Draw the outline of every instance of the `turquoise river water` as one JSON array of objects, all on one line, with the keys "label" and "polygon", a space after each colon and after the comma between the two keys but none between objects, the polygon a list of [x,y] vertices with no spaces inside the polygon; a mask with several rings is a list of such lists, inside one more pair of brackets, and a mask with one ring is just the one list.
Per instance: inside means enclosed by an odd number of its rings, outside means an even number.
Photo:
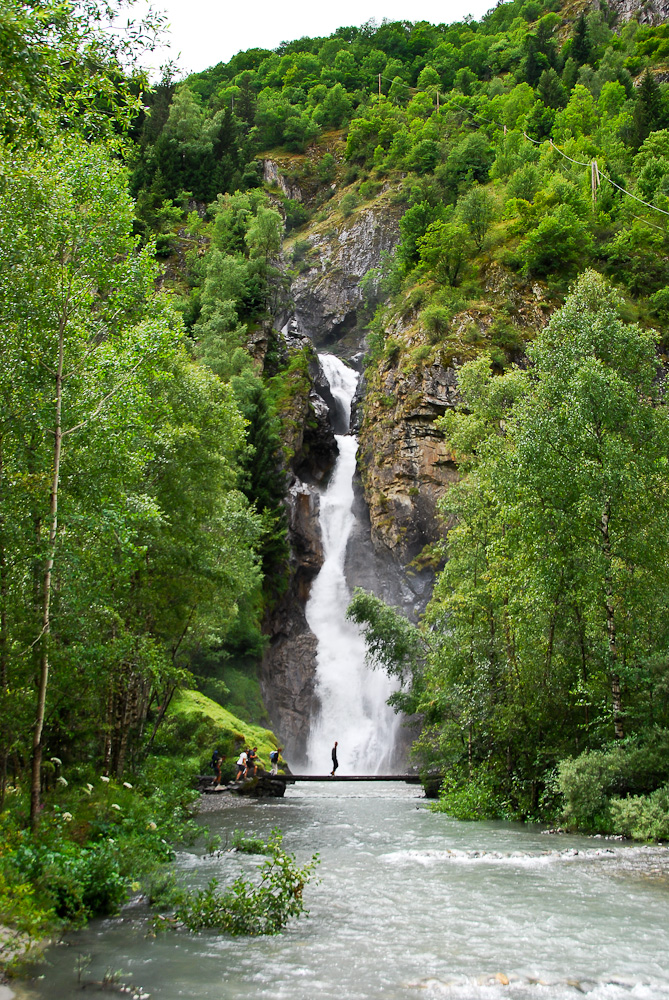
[{"label": "turquoise river water", "polygon": [[[501,823],[461,823],[430,812],[415,785],[323,783],[290,786],[284,799],[259,802],[202,815],[202,823],[227,838],[234,829],[265,835],[276,825],[284,831],[284,845],[304,862],[315,852],[320,853],[319,882],[306,888],[309,918],[301,918],[276,937],[242,939],[210,933],[174,932],[147,937],[147,913],[141,901],[127,906],[119,918],[97,921],[49,951],[39,979],[15,988],[19,1000],[74,1000],[93,991],[78,989],[74,970],[78,954],[91,955],[87,978],[100,980],[107,969],[120,970],[137,993],[158,1000],[395,1000],[447,998],[454,1000],[561,1000],[586,996],[592,1000],[669,1000],[669,852],[667,848],[630,846],[598,839],[541,833],[537,828]],[[181,876],[191,886],[204,884],[214,875],[225,881],[259,864],[261,860],[226,852],[216,857],[183,851],[176,862]]]}]

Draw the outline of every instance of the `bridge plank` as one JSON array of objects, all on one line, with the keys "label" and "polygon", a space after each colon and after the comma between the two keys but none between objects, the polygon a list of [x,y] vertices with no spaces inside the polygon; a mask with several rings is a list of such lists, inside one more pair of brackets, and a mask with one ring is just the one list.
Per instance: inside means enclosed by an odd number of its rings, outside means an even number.
[{"label": "bridge plank", "polygon": [[278,774],[276,777],[292,782],[322,781],[329,782],[353,781],[354,782],[373,782],[386,781],[403,782],[413,784],[420,784],[420,777],[416,775],[339,775],[331,776],[330,774],[320,775]]}]

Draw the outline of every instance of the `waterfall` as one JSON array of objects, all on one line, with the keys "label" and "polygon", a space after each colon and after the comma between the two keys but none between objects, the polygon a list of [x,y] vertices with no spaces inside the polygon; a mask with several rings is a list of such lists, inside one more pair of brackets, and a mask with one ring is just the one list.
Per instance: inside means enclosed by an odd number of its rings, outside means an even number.
[{"label": "waterfall", "polygon": [[[393,682],[383,671],[370,669],[365,664],[365,644],[359,628],[344,617],[351,595],[345,576],[346,545],[356,520],[353,510],[353,478],[356,466],[357,438],[348,434],[336,435],[339,454],[328,485],[321,494],[320,525],[323,540],[324,562],[313,584],[306,610],[307,621],[318,642],[316,672],[316,683],[321,709],[311,728],[307,750],[308,771],[321,774],[330,771],[330,750],[337,739],[340,774],[382,773],[390,767],[398,720],[386,702],[393,689]],[[345,418],[345,426],[349,427],[351,406],[359,375],[333,355],[319,355],[319,359],[341,416]]]}]

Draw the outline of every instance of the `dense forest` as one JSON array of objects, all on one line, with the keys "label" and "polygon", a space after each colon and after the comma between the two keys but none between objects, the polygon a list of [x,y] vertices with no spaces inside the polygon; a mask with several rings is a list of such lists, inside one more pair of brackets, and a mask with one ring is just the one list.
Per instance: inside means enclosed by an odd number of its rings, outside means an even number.
[{"label": "dense forest", "polygon": [[[91,0],[75,5],[2,2],[0,8],[0,798],[2,842],[13,860],[0,864],[0,917],[31,931],[56,918],[80,919],[117,905],[134,870],[102,840],[112,828],[143,845],[144,868],[167,851],[152,816],[169,832],[215,739],[231,754],[253,733],[265,751],[275,744],[259,694],[256,668],[268,641],[263,626],[292,580],[285,509],[292,405],[308,380],[310,350],[289,354],[272,324],[289,312],[291,280],[309,261],[313,228],[341,227],[369,205],[399,216],[399,243],[364,277],[367,403],[383,401],[383,376],[437,363],[457,370],[459,403],[438,422],[460,475],[442,502],[442,531],[429,553],[437,570],[434,594],[420,622],[412,623],[371,595],[357,592],[350,613],[365,629],[371,660],[402,679],[395,704],[421,724],[413,760],[424,773],[447,774],[439,807],[456,816],[546,819],[644,838],[669,837],[668,529],[665,325],[669,319],[669,88],[669,25],[622,20],[614,6],[512,0],[461,24],[373,23],[247,52],[181,81],[171,66],[151,88],[140,66],[161,19],[118,33],[107,29],[121,11]],[[519,288],[541,321],[525,323],[516,298],[491,306],[491,273]],[[222,715],[191,715],[194,691],[209,696]],[[155,798],[155,788],[180,755],[182,779]],[[282,167],[283,187],[264,177],[263,162],[272,157]],[[258,333],[267,341],[260,363],[252,347]]]}]

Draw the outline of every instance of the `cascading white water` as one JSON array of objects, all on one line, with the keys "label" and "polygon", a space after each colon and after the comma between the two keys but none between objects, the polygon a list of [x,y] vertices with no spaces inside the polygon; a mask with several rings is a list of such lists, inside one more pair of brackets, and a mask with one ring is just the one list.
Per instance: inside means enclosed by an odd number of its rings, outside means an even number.
[{"label": "cascading white water", "polygon": [[[345,613],[351,597],[344,571],[347,544],[355,521],[353,510],[353,477],[356,465],[357,438],[350,435],[336,435],[339,453],[329,484],[321,495],[320,524],[323,539],[324,563],[313,584],[306,610],[307,621],[318,641],[316,679],[321,708],[320,714],[313,722],[307,748],[308,770],[312,773],[326,773],[331,769],[330,754],[333,743],[337,740],[340,774],[382,774],[390,766],[398,722],[397,718],[386,702],[393,689],[392,680],[383,671],[371,670],[365,663],[365,645],[358,626],[346,620]],[[358,374],[333,355],[319,355],[320,361],[334,398],[342,409],[348,426]]]}]

